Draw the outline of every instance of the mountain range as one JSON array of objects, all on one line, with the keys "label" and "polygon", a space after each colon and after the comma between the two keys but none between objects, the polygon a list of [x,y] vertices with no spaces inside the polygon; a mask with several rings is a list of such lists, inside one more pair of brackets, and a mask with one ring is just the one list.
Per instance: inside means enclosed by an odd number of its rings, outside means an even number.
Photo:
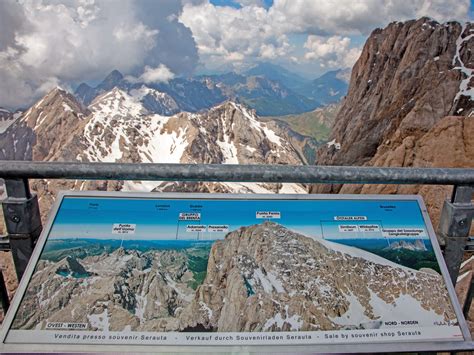
[{"label": "mountain range", "polygon": [[[240,74],[233,72],[215,75],[202,75],[189,78],[176,78],[164,83],[138,83],[128,77],[124,77],[119,71],[113,70],[98,86],[92,87],[85,83],[79,84],[74,94],[82,104],[87,106],[98,96],[116,87],[128,92],[137,91],[142,91],[145,107],[156,113],[167,115],[176,113],[181,111],[194,112],[210,108],[227,100],[243,103],[255,110],[259,116],[270,116],[283,115],[307,112],[330,103],[338,102],[346,93],[348,87],[347,70],[331,71],[312,81],[301,77],[279,66],[268,63],[261,63],[253,68]],[[159,97],[155,96],[157,91],[161,92]]]},{"label": "mountain range", "polygon": [[[270,121],[262,123],[253,110],[242,104],[226,101],[210,109],[197,112],[182,112],[170,115],[159,114],[146,104],[146,94],[167,103],[167,97],[155,89],[145,88],[126,90],[116,86],[98,96],[86,107],[71,94],[59,88],[52,91],[20,116],[0,136],[0,160],[72,161],[91,162],[125,162],[241,164],[314,164],[317,149],[321,142]],[[306,193],[306,187],[297,184],[235,183],[192,183],[121,181],[54,181],[34,180],[31,185],[40,195],[43,214],[47,213],[58,190],[71,189],[127,190],[140,191],[170,191],[290,193]]]}]

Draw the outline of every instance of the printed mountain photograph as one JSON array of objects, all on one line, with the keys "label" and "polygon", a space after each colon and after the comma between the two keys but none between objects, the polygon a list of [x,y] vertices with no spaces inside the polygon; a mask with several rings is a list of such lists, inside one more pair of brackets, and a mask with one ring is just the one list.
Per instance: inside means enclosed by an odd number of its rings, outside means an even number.
[{"label": "printed mountain photograph", "polygon": [[[161,201],[149,200],[69,198],[64,200],[13,323],[13,329],[54,329],[54,324],[83,324],[82,330],[108,331],[199,332],[258,332],[378,329],[394,329],[393,323],[410,321],[418,327],[454,326],[458,324],[430,239],[426,236],[423,219],[415,202],[394,201],[393,205],[404,210],[401,215],[380,208],[380,201],[262,201],[202,200],[198,202],[177,200]],[[320,221],[328,218],[343,205],[350,214],[364,209],[370,218],[382,220],[385,226],[397,227],[400,216],[420,234],[415,237],[384,238],[379,227],[372,225],[372,232],[345,232],[329,227],[323,232]],[[175,218],[189,206],[199,206],[199,218],[208,222],[199,233],[185,221]],[[129,220],[132,232],[117,237],[111,228],[116,220]],[[279,213],[275,220],[256,221],[256,213],[275,208]],[[218,221],[228,232],[211,232]],[[156,205],[165,207],[157,214]],[[94,214],[86,213],[94,205]]]},{"label": "printed mountain photograph", "polygon": [[343,247],[337,243],[313,240],[273,222],[264,223],[242,228],[227,235],[223,241],[180,241],[132,242],[121,245],[119,240],[55,240],[47,245],[13,324],[13,329],[45,329],[49,322],[86,323],[87,330],[110,331],[203,331],[237,332],[242,331],[303,331],[369,329],[383,328],[384,321],[415,319],[419,326],[431,326],[435,323],[458,324],[441,275],[431,269],[414,270],[354,247]]},{"label": "printed mountain photograph", "polygon": [[[245,165],[273,165],[298,171],[301,167],[324,171],[330,167],[393,168],[458,168],[471,174],[474,167],[474,0],[298,0],[0,0],[0,163],[76,163],[80,170],[95,162],[116,168],[118,163],[216,165],[227,172]],[[437,231],[444,203],[453,198],[453,185],[371,183],[367,180],[324,180],[277,179],[276,173],[262,183],[246,179],[179,181],[127,180],[84,179],[84,175],[54,179],[35,170],[27,185],[38,201],[41,221],[44,228],[61,191],[143,193],[270,194],[274,196],[341,195],[421,195],[434,232],[417,211],[412,216],[397,208],[404,224],[395,225],[369,220],[367,224],[377,224],[376,231],[363,233],[360,221],[337,226],[334,211],[323,219],[307,212],[308,225],[317,225],[316,232],[281,215],[281,219],[255,219],[255,207],[244,222],[199,220],[196,224],[229,226],[220,232],[186,232],[193,226],[182,221],[160,230],[159,237],[149,228],[155,217],[145,221],[131,208],[125,217],[93,220],[92,228],[79,212],[66,221],[75,229],[54,229],[49,237],[13,323],[14,330],[60,330],[60,322],[82,325],[95,332],[213,332],[360,331],[384,329],[388,320],[408,321],[415,316],[419,326],[457,326],[462,318],[456,316],[443,273],[447,273],[439,255],[447,249],[447,238]],[[471,302],[468,290],[474,283],[474,251],[465,251],[455,288],[462,305]],[[11,251],[0,250],[0,266],[11,303],[19,284]],[[0,177],[0,244],[7,250],[9,229],[7,183]],[[422,228],[419,236],[386,237],[385,228]],[[136,224],[136,235],[118,236],[110,232],[117,223]],[[462,309],[474,336],[474,306]],[[222,217],[233,210],[233,206],[218,211]],[[259,211],[279,211],[271,206]],[[351,236],[351,225],[360,232]]]}]

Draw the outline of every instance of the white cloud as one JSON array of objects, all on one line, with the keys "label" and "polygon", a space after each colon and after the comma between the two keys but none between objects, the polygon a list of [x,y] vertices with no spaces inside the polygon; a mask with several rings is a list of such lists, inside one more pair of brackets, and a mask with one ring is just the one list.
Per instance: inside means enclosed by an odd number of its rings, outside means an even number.
[{"label": "white cloud", "polygon": [[167,82],[175,77],[175,75],[169,68],[162,64],[158,65],[160,66],[154,68],[149,66],[145,66],[143,74],[136,78],[132,76],[126,76],[126,80],[132,83],[144,83],[149,84],[154,83]]},{"label": "white cloud", "polygon": [[[295,63],[296,51],[288,38],[292,34],[301,33],[323,37],[319,40],[309,39],[306,43],[310,50],[306,55],[306,59],[322,59],[321,65],[350,65],[358,56],[359,50],[344,44],[349,35],[368,35],[374,28],[386,26],[389,22],[429,16],[441,22],[454,19],[461,20],[467,19],[470,5],[469,0],[353,0],[275,0],[272,6],[268,9],[255,5],[255,1],[249,0],[237,1],[245,6],[239,9],[212,5],[208,0],[199,3],[193,2],[186,2],[179,20],[190,28],[198,46],[201,62],[212,68],[226,63],[235,66],[264,59],[273,60],[280,58],[288,58]],[[345,49],[344,59],[339,48]],[[321,52],[330,50],[325,54]]]},{"label": "white cloud", "polygon": [[24,3],[28,21],[35,29],[29,33],[16,37],[16,43],[24,49],[18,59],[20,63],[35,68],[44,75],[61,77],[63,79],[74,79],[83,76],[87,77],[96,71],[101,73],[114,69],[128,71],[143,62],[146,52],[153,47],[158,31],[145,26],[136,19],[133,14],[133,8],[129,2],[122,2],[120,7],[114,6],[109,2],[80,2],[82,6],[53,5],[41,2],[33,2],[29,1]]},{"label": "white cloud", "polygon": [[[49,83],[57,83],[61,81],[96,78],[113,69],[128,71],[143,62],[147,52],[152,48],[158,31],[145,26],[136,19],[130,2],[122,2],[120,7],[106,1],[81,1],[56,4],[44,1],[22,1],[23,21],[28,24],[29,30],[16,34],[0,58],[0,78],[16,82],[12,88],[0,90],[0,102],[6,106],[14,106],[24,104],[50,87]],[[13,71],[5,70],[13,67]],[[12,54],[5,57],[5,53]]]},{"label": "white cloud", "polygon": [[309,50],[305,53],[304,58],[311,61],[317,61],[321,67],[340,68],[347,68],[352,67],[360,55],[362,49],[358,48],[350,48],[351,41],[349,37],[334,36],[327,38],[314,35],[309,35],[303,47]]},{"label": "white cloud", "polygon": [[[147,11],[140,12],[139,6],[149,6],[147,1],[136,2],[131,0],[112,1],[106,0],[26,0],[18,2],[14,0],[0,0],[0,105],[12,108],[28,105],[54,83],[63,85],[67,83],[102,79],[108,72],[117,69],[125,74],[135,73],[146,65],[157,68],[162,64],[174,71],[182,71],[187,73],[197,65],[197,50],[189,30],[175,19],[168,19],[172,13],[178,14],[181,8],[181,4],[174,2],[160,4],[159,16],[156,12],[153,19],[147,17]],[[150,8],[157,5],[152,1]],[[184,43],[184,47],[176,43]]]},{"label": "white cloud", "polygon": [[283,32],[305,32],[322,35],[367,34],[377,27],[383,27],[390,22],[411,19],[426,16],[431,17],[438,21],[443,22],[454,19],[461,20],[467,19],[470,4],[469,0],[361,0],[357,1],[351,0],[275,0],[274,4],[269,13],[277,27]]},{"label": "white cloud", "polygon": [[201,61],[211,66],[229,63],[235,66],[242,65],[242,62],[254,59],[273,59],[285,56],[289,53],[291,47],[286,34],[277,32],[272,26],[268,12],[265,8],[256,5],[251,0],[249,5],[238,9],[227,7],[215,6],[207,2],[196,5],[191,3],[185,4],[183,11],[179,19],[184,24],[191,29],[194,38],[197,44]]}]

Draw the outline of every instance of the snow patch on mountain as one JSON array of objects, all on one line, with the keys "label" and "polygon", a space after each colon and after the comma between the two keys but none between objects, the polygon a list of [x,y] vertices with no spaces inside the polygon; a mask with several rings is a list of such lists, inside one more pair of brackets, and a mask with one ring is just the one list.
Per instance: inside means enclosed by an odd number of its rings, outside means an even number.
[{"label": "snow patch on mountain", "polygon": [[136,305],[134,314],[139,318],[140,322],[140,324],[143,324],[145,320],[144,315],[145,310],[147,303],[147,298],[145,297],[144,290],[140,295],[136,295]]},{"label": "snow patch on mountain", "polygon": [[277,328],[282,329],[285,323],[290,324],[290,330],[295,331],[300,330],[303,324],[301,317],[295,314],[291,316],[288,315],[288,310],[289,306],[287,304],[285,307],[285,313],[283,316],[281,312],[277,313],[272,317],[267,320],[263,327],[263,331],[268,331],[272,326],[276,326]]},{"label": "snow patch on mountain", "polygon": [[[162,163],[178,163],[187,145],[186,136],[186,131],[181,129],[176,132],[173,131],[169,133],[163,130],[164,126],[168,121],[169,117],[158,115],[149,115],[139,100],[139,96],[132,96],[117,88],[98,98],[91,106],[92,116],[84,130],[84,137],[86,141],[85,161],[117,162],[121,160],[125,151],[134,146],[137,151],[139,162]],[[133,131],[133,139],[129,134]]]},{"label": "snow patch on mountain", "polygon": [[[262,183],[246,183],[226,182],[222,183],[222,185],[227,187],[231,191],[235,193],[274,193],[274,191],[268,187],[268,184]],[[297,194],[306,194],[307,192],[303,186],[297,184],[291,183],[284,183],[278,191],[278,193]]]},{"label": "snow patch on mountain", "polygon": [[99,97],[91,104],[91,108],[94,112],[94,114],[102,117],[115,116],[119,116],[124,117],[128,116],[137,117],[144,115],[145,111],[137,97],[132,96],[117,88],[114,88],[113,90]]},{"label": "snow patch on mountain", "polygon": [[456,42],[456,51],[452,61],[453,66],[456,66],[452,69],[460,70],[465,77],[460,84],[459,90],[454,99],[454,104],[459,100],[461,96],[466,96],[473,100],[474,100],[474,88],[469,86],[469,84],[473,76],[474,70],[466,66],[462,60],[461,54],[461,49],[464,43],[467,43],[470,39],[474,37],[474,34],[470,34],[463,38],[462,36],[466,28],[466,23],[462,27],[460,34]]},{"label": "snow patch on mountain", "polygon": [[206,312],[208,319],[211,319],[213,314],[213,312],[205,302],[201,301],[200,300],[199,304],[201,307],[200,309],[205,312]]},{"label": "snow patch on mountain", "polygon": [[225,134],[224,137],[224,141],[217,141],[218,146],[222,149],[221,150],[224,160],[223,158],[222,164],[239,164],[238,158],[237,155],[237,149],[235,145],[227,134]]},{"label": "snow patch on mountain", "polygon": [[331,148],[333,145],[336,150],[340,150],[341,148],[341,144],[337,142],[336,143],[336,139],[335,139],[331,140],[332,141],[326,143],[328,148]]},{"label": "snow patch on mountain", "polygon": [[345,295],[346,300],[349,302],[349,309],[343,314],[339,317],[329,317],[333,322],[339,325],[349,326],[356,324],[361,324],[372,321],[371,319],[367,317],[364,313],[365,312],[365,308],[360,302],[358,298],[351,292],[351,293]]},{"label": "snow patch on mountain", "polygon": [[253,278],[248,280],[251,286],[255,286],[258,282],[262,286],[265,292],[271,294],[274,290],[279,293],[285,292],[282,284],[280,280],[278,280],[277,276],[271,272],[269,272],[265,275],[260,268],[256,268],[253,273]]},{"label": "snow patch on mountain", "polygon": [[428,324],[436,322],[444,322],[444,315],[435,313],[425,309],[419,301],[410,295],[404,294],[400,295],[393,303],[388,303],[384,301],[375,293],[369,289],[371,297],[369,302],[374,311],[375,314],[379,315],[381,321],[393,319],[393,314],[397,314],[397,319],[403,320],[404,319],[410,319],[415,314]]},{"label": "snow patch on mountain", "polygon": [[87,315],[87,317],[92,327],[96,328],[100,331],[108,332],[109,331],[109,327],[110,325],[108,311],[106,307],[101,314],[95,314]]},{"label": "snow patch on mountain", "polygon": [[11,126],[16,122],[17,118],[15,115],[11,115],[9,112],[7,116],[6,114],[3,118],[0,114],[0,134],[2,134]]},{"label": "snow patch on mountain", "polygon": [[69,112],[73,112],[72,108],[66,103],[62,103],[62,107],[64,108],[64,111]]},{"label": "snow patch on mountain", "polygon": [[415,273],[419,272],[419,271],[397,264],[375,254],[365,251],[361,249],[349,246],[323,239],[318,238],[317,241],[322,244],[329,249],[349,255],[349,256],[361,258],[370,262],[377,264],[389,266],[393,268],[398,268],[408,272]]}]

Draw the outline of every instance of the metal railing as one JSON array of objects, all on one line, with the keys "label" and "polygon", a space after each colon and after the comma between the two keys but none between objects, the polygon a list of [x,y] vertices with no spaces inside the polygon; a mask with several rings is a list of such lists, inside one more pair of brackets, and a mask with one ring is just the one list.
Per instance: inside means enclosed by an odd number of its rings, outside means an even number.
[{"label": "metal railing", "polygon": [[[33,162],[17,161],[0,161],[0,178],[4,179],[7,198],[2,203],[7,236],[0,241],[0,250],[11,250],[18,278],[22,276],[42,228],[37,197],[30,192],[28,179],[122,180],[184,181],[223,182],[258,182],[281,183],[322,184],[403,184],[454,185],[452,197],[445,202],[442,210],[438,232],[446,242],[444,255],[451,279],[455,283],[468,241],[469,233],[474,215],[474,206],[472,200],[474,189],[474,169],[426,168],[388,168],[366,167],[268,165],[217,165],[195,164],[140,164],[94,163]],[[4,306],[8,308],[8,302],[2,277],[0,279],[0,297]]]}]

